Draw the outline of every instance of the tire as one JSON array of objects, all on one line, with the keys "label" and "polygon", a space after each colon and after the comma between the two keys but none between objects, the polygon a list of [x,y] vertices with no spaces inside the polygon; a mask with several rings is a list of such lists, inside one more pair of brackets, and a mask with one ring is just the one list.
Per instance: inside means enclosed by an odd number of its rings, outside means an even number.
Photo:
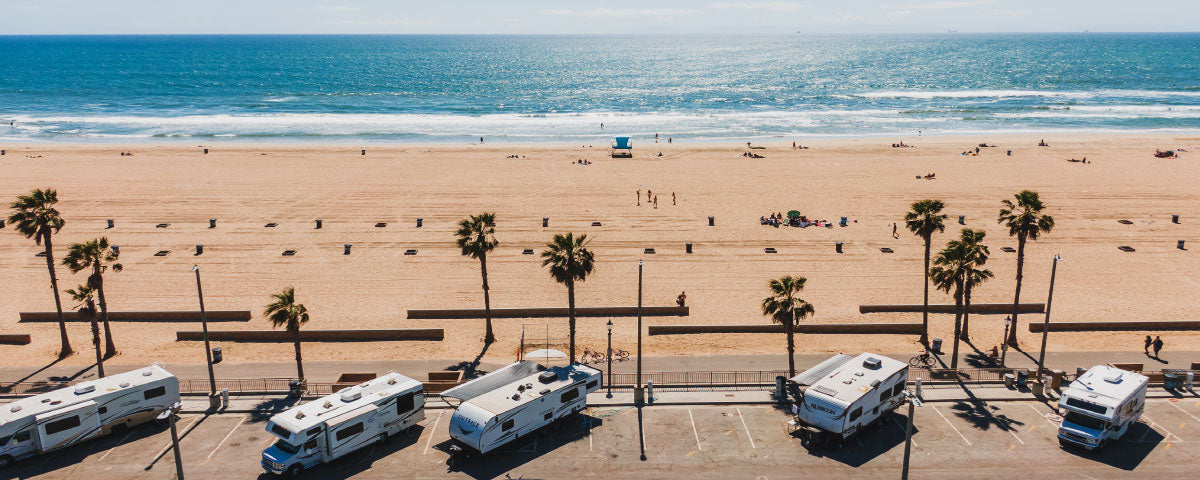
[{"label": "tire", "polygon": [[0,458],[0,468],[6,468],[12,465],[14,461],[13,457],[6,455],[2,455]]},{"label": "tire", "polygon": [[299,464],[295,464],[288,468],[285,474],[287,478],[297,478],[303,473],[304,469],[303,465]]}]

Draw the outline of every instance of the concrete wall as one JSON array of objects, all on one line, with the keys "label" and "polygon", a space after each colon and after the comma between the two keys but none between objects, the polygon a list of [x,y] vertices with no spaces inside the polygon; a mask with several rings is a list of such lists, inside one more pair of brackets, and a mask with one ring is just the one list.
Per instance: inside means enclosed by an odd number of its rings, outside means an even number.
[{"label": "concrete wall", "polygon": [[[196,311],[149,311],[127,312],[109,312],[109,322],[201,322],[200,311]],[[251,319],[251,311],[206,311],[205,315],[208,322],[245,322]],[[19,312],[20,322],[57,322],[57,312]],[[77,312],[63,312],[65,322],[83,322]]]},{"label": "concrete wall", "polygon": [[[865,323],[863,324],[801,324],[796,326],[795,333],[800,334],[904,334],[919,335],[922,331],[922,323],[887,323],[881,324]],[[761,325],[664,325],[648,327],[649,335],[700,334],[715,333],[785,333],[783,325],[767,324]]]},{"label": "concrete wall", "polygon": [[7,345],[27,345],[31,343],[31,334],[0,334],[0,344]]},{"label": "concrete wall", "polygon": [[[492,318],[566,318],[568,314],[568,307],[546,307],[544,308],[513,308],[491,309]],[[484,309],[433,309],[431,310],[408,310],[408,319],[484,319]],[[637,317],[637,307],[616,306],[618,307],[576,307],[576,317]],[[655,306],[642,306],[642,316],[647,317],[672,316],[689,316],[689,307]]]},{"label": "concrete wall", "polygon": [[[1095,322],[1053,322],[1049,324],[1049,332],[1077,332],[1100,331],[1194,331],[1200,330],[1200,321],[1133,321]],[[1028,328],[1030,332],[1039,333],[1043,331],[1044,323],[1040,321],[1028,322]]]},{"label": "concrete wall", "polygon": [[[882,305],[860,305],[859,309],[860,313],[922,313],[924,306],[920,304],[902,304]],[[975,303],[970,306],[970,314],[984,314],[999,315],[1012,313],[1012,303],[985,303],[979,304]],[[955,314],[955,304],[929,304],[929,313],[948,314]],[[1018,313],[1044,313],[1044,303],[1024,303],[1019,306]]]},{"label": "concrete wall", "polygon": [[[301,340],[305,342],[350,342],[418,340],[423,341],[440,341],[444,339],[444,329],[366,329],[362,330],[301,330]],[[249,330],[245,331],[209,331],[209,340],[220,341],[249,342],[292,342],[292,335],[285,330]],[[177,341],[203,341],[203,331],[177,331]]]}]

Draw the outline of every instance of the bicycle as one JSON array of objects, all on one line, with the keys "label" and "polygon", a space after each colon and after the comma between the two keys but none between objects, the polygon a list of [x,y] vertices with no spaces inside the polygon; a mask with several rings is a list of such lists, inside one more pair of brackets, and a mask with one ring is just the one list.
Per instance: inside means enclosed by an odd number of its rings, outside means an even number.
[{"label": "bicycle", "polygon": [[913,367],[931,369],[934,365],[934,359],[930,352],[926,351],[910,358],[908,364]]},{"label": "bicycle", "polygon": [[611,350],[609,352],[610,355],[614,355],[614,359],[618,361],[622,361],[629,360],[630,356],[630,352],[622,349],[618,349],[615,353]]}]

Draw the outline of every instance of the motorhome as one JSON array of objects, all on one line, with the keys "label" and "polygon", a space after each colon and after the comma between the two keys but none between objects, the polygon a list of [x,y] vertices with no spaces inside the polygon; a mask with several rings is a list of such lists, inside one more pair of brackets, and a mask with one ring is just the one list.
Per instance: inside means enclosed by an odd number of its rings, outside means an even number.
[{"label": "motorhome", "polygon": [[907,384],[908,364],[871,352],[856,356],[839,354],[811,368],[791,379],[792,393],[796,399],[794,423],[805,445],[823,445],[833,442],[839,443],[872,424],[884,418],[904,402],[904,391]]},{"label": "motorhome", "polygon": [[93,438],[129,428],[153,420],[180,400],[178,379],[157,364],[136,370],[80,383],[64,388],[18,400],[0,406],[0,466],[6,466],[19,459],[67,447]]},{"label": "motorhome", "polygon": [[391,436],[411,428],[424,418],[424,400],[423,383],[394,372],[390,372],[382,376],[287,410],[271,417],[265,428],[277,441],[262,452],[262,467],[269,473],[285,473],[293,477],[321,463],[328,462],[375,443],[385,441]]},{"label": "motorhome", "polygon": [[477,452],[485,454],[566,416],[580,411],[587,407],[586,395],[601,388],[601,371],[586,366],[575,364],[548,368],[531,361],[519,361],[489,374],[443,392],[442,397],[460,401],[451,419],[449,430],[451,438]]},{"label": "motorhome", "polygon": [[1073,381],[1061,395],[1059,403],[1059,411],[1064,414],[1058,433],[1060,445],[1081,447],[1090,450],[1096,450],[1124,435],[1132,424],[1136,423],[1144,410],[1148,383],[1148,377],[1135,372],[1125,371],[1106,364],[1093,367]]}]

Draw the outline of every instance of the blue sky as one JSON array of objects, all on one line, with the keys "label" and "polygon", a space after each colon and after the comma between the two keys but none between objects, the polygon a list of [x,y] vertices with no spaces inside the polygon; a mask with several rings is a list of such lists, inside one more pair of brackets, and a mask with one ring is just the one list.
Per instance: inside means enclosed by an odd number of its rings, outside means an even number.
[{"label": "blue sky", "polygon": [[0,0],[0,34],[99,34],[274,33],[382,33],[405,34],[438,33],[523,34],[585,33],[589,34],[668,33],[748,34],[761,33],[822,33],[975,32],[1195,31],[1200,30],[1200,0],[797,0],[759,1],[745,0],[583,1],[483,0],[399,1],[374,0],[350,2],[311,0],[211,0],[203,1],[137,0],[72,1],[60,0]]}]

